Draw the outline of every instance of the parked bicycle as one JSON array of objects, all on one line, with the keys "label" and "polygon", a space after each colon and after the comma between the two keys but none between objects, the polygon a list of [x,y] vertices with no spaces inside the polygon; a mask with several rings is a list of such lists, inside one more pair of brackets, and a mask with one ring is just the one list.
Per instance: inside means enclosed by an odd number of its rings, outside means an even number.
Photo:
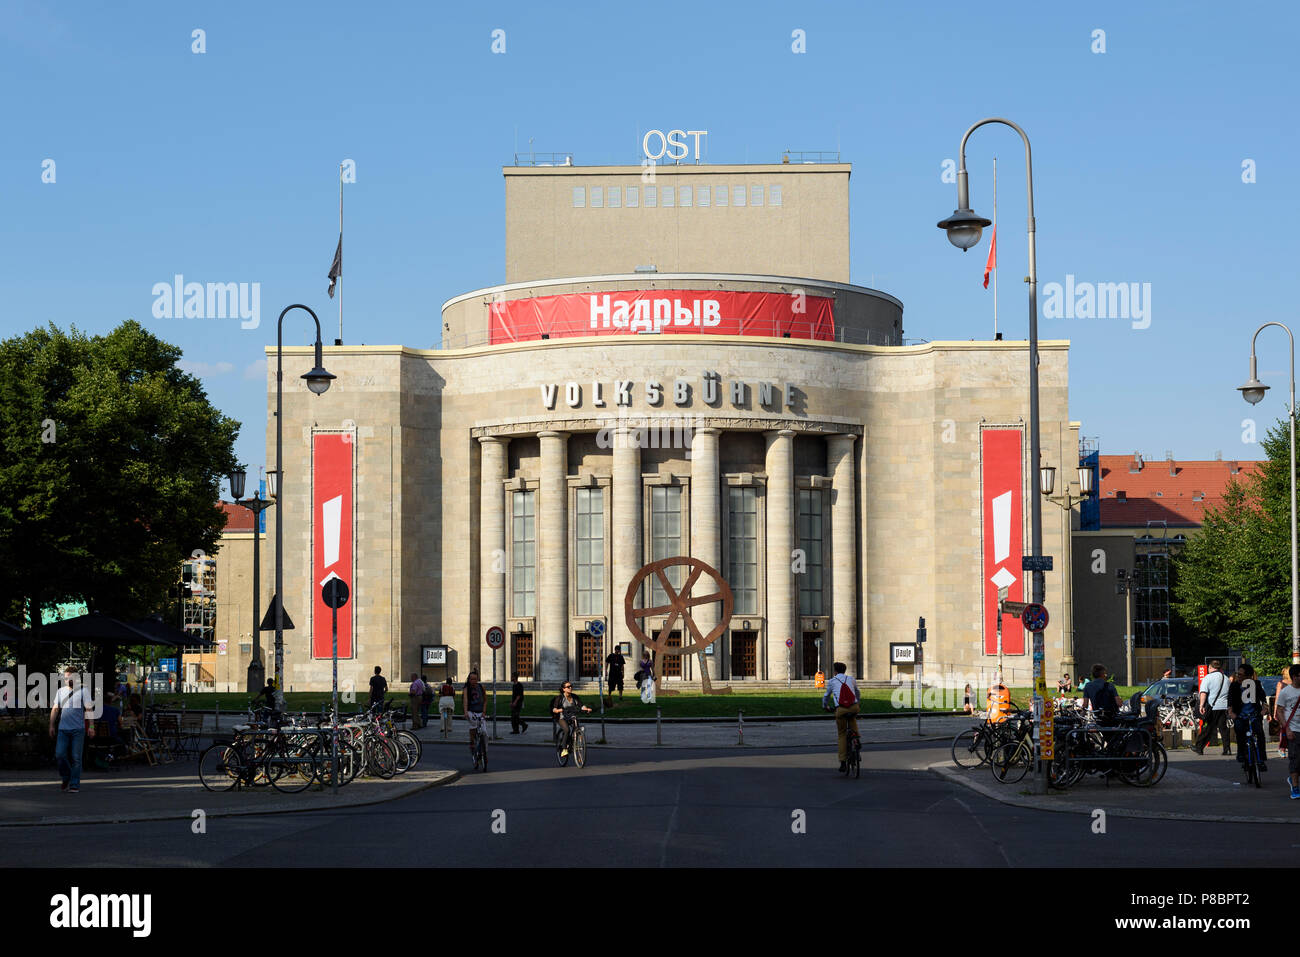
[{"label": "parked bicycle", "polygon": [[1000,722],[991,722],[986,719],[980,724],[959,733],[953,739],[951,751],[954,762],[959,767],[967,770],[980,767],[987,763],[996,749],[1007,742],[1014,740],[1019,723],[1027,719],[1031,713],[1020,709]]}]

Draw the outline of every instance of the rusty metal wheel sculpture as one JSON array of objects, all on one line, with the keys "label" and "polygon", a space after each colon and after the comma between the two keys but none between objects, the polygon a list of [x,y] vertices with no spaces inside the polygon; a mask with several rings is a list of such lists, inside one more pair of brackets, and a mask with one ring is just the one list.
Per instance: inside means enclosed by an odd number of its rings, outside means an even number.
[{"label": "rusty metal wheel sculpture", "polygon": [[[678,556],[653,562],[642,567],[633,577],[626,592],[624,606],[626,625],[639,641],[657,652],[660,663],[664,656],[695,654],[700,657],[700,673],[703,694],[730,693],[730,687],[716,689],[712,687],[703,658],[705,649],[720,637],[727,627],[734,605],[732,590],[723,577],[706,562],[686,556]],[[637,599],[644,581],[652,575],[656,577],[668,600],[668,604],[637,609]],[[692,608],[721,601],[722,606],[719,622],[704,636],[691,613]],[[693,643],[675,647],[666,643],[679,619],[694,639]],[[657,637],[647,636],[641,626],[641,619],[665,614],[667,618]],[[687,566],[688,572],[680,591],[673,586],[664,570],[674,566]],[[716,586],[709,594],[693,595],[693,590],[701,578],[707,575]],[[656,668],[655,685],[656,694],[660,691],[663,666]]]}]

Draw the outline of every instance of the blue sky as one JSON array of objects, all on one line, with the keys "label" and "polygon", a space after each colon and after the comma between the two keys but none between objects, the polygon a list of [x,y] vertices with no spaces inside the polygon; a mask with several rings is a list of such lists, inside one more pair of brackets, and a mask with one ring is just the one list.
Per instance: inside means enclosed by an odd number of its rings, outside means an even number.
[{"label": "blue sky", "polygon": [[[265,463],[262,346],[275,343],[274,316],[291,301],[312,304],[335,335],[325,276],[337,237],[337,164],[354,159],[358,182],[346,186],[345,340],[427,347],[436,344],[442,300],[504,279],[503,166],[518,149],[572,152],[580,165],[639,161],[638,129],[706,129],[710,162],[778,162],[783,149],[837,150],[851,163],[851,279],[901,298],[907,336],[932,339],[991,338],[991,294],[980,286],[987,245],[959,254],[933,225],[955,207],[955,187],[940,178],[966,127],[990,114],[1016,119],[1034,141],[1040,289],[1053,281],[1151,283],[1151,325],[1137,330],[1128,319],[1040,319],[1040,336],[1071,339],[1071,413],[1108,453],[1256,459],[1260,446],[1243,442],[1243,418],[1256,417],[1261,431],[1286,412],[1286,335],[1273,329],[1261,336],[1261,377],[1275,387],[1255,411],[1233,391],[1246,377],[1250,335],[1262,321],[1296,319],[1290,284],[1297,252],[1291,221],[1296,155],[1296,7],[1282,4],[974,4],[743,3],[569,4],[135,3],[117,5],[10,0],[0,8],[0,121],[0,336],[50,321],[102,333],[131,316],[182,348],[218,406],[245,424],[237,453],[254,468]],[[999,165],[1000,327],[1008,339],[1026,337],[1024,161],[1015,133],[995,126],[975,133],[968,152],[974,208],[990,216],[992,159]],[[237,319],[154,319],[152,287],[180,273],[189,281],[261,283],[261,326],[244,330]],[[301,313],[286,322],[286,342],[307,344],[310,323]],[[492,30],[506,31],[506,54],[492,54]],[[807,53],[791,52],[793,30],[805,30]],[[192,53],[194,29],[206,31],[206,53]],[[1244,160],[1255,161],[1256,183],[1242,183]],[[42,183],[44,160],[55,160],[55,183]],[[1097,30],[1105,30],[1106,53],[1091,52]]]}]

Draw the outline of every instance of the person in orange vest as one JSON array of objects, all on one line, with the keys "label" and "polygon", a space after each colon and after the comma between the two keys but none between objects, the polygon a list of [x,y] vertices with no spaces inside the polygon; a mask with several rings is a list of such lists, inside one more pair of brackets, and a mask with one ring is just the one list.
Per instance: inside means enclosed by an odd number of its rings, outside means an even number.
[{"label": "person in orange vest", "polygon": [[987,702],[988,716],[987,720],[991,723],[1001,723],[1006,720],[1011,710],[1010,690],[999,681],[988,689]]}]

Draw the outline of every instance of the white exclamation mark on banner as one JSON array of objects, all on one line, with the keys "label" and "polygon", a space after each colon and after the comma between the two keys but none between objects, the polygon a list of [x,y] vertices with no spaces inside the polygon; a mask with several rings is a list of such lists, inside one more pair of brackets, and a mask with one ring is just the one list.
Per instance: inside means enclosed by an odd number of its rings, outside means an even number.
[{"label": "white exclamation mark on banner", "polygon": [[[339,495],[322,504],[322,522],[324,533],[324,549],[323,566],[328,569],[339,561],[341,533],[341,516],[343,496]],[[321,587],[331,579],[339,577],[336,573],[331,571],[320,583]]]},{"label": "white exclamation mark on banner", "polygon": [[[1012,493],[1010,490],[995,497],[992,501],[994,532],[994,564],[999,564],[1007,559],[1010,555]],[[1015,575],[1003,566],[990,578],[998,588],[1008,587],[1017,580]]]}]

